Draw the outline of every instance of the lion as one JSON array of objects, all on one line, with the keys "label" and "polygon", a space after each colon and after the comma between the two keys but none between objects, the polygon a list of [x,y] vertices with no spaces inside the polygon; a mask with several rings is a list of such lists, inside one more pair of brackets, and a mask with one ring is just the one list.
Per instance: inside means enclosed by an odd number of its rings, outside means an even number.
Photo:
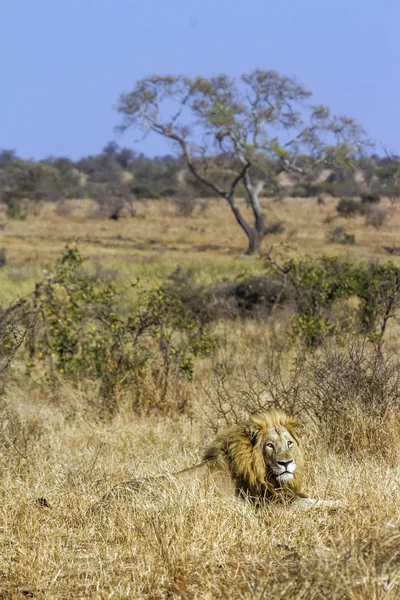
[{"label": "lion", "polygon": [[165,485],[179,481],[194,480],[213,485],[226,496],[245,499],[259,507],[264,504],[273,501],[285,501],[297,508],[320,507],[339,507],[342,503],[337,500],[318,500],[307,497],[302,491],[302,478],[304,467],[304,455],[299,432],[299,423],[295,418],[286,414],[280,410],[275,409],[252,416],[249,420],[230,427],[221,432],[205,450],[202,462],[198,464],[173,474],[147,478],[139,478],[122,482],[102,497],[102,501],[118,497],[126,491],[133,492],[148,489],[150,485],[157,490],[163,489]]}]

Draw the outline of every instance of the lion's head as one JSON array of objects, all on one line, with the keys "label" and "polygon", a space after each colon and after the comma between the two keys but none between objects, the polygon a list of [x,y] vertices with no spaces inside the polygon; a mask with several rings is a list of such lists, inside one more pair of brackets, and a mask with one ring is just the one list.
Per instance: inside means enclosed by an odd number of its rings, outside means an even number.
[{"label": "lion's head", "polygon": [[270,497],[275,494],[290,493],[297,496],[300,492],[302,474],[304,461],[301,443],[298,433],[298,424],[296,420],[279,410],[273,410],[250,417],[248,422],[233,426],[221,433],[205,452],[204,459],[209,464],[210,468],[221,468],[228,469],[233,480],[238,494],[244,494],[255,499]]}]

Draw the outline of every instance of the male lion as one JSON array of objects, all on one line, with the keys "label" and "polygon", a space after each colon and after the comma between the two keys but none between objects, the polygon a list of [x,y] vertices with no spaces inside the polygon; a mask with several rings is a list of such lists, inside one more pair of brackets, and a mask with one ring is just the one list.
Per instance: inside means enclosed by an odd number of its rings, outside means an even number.
[{"label": "male lion", "polygon": [[285,500],[300,508],[315,506],[335,507],[340,505],[341,501],[331,500],[317,500],[306,497],[301,491],[302,476],[304,465],[304,457],[298,430],[299,426],[297,420],[276,409],[250,417],[248,421],[227,428],[212,442],[205,452],[201,463],[172,475],[162,475],[157,477],[136,479],[124,482],[116,486],[101,499],[105,500],[119,496],[122,492],[144,490],[150,486],[158,490],[166,484],[187,478],[191,481],[194,479],[213,484],[225,494],[245,498],[259,506],[266,502],[274,500]]}]

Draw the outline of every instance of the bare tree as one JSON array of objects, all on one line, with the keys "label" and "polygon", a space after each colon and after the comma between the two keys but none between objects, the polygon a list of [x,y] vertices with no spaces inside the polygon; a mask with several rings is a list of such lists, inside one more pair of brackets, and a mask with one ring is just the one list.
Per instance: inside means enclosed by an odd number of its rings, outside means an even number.
[{"label": "bare tree", "polygon": [[[310,105],[311,93],[293,79],[281,76],[275,71],[254,70],[242,76],[238,83],[225,75],[209,78],[177,76],[150,76],[138,82],[132,92],[121,95],[117,109],[123,116],[121,131],[131,128],[142,131],[144,136],[153,131],[171,140],[181,152],[191,173],[201,182],[227,201],[238,223],[248,238],[247,254],[258,252],[265,232],[265,220],[259,197],[264,186],[273,184],[276,174],[283,170],[303,172],[296,162],[299,155],[309,154],[311,166],[317,161],[346,163],[357,156],[366,142],[363,129],[354,121],[345,117],[334,117],[326,107]],[[244,186],[253,215],[253,224],[246,220],[237,202],[237,190],[240,183]],[[211,176],[212,166],[224,164],[231,170],[231,180],[224,187]]]}]

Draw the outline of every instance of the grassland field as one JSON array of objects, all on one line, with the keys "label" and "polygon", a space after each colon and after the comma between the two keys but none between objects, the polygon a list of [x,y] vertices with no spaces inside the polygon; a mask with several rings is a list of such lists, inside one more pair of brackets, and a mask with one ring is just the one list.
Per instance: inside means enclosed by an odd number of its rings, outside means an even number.
[{"label": "grassland field", "polygon": [[[24,377],[17,360],[9,376],[0,409],[0,599],[168,599],[187,599],[398,600],[400,594],[400,423],[392,418],[372,431],[371,423],[357,407],[339,424],[331,423],[329,433],[305,418],[304,435],[306,455],[305,488],[312,497],[341,499],[345,506],[341,510],[297,512],[284,505],[272,505],[259,513],[243,502],[200,496],[196,491],[176,486],[155,500],[143,494],[114,504],[107,510],[89,515],[88,508],[114,484],[133,477],[169,473],[196,463],[214,433],[212,424],[220,417],[221,402],[231,398],[238,404],[254,390],[253,376],[260,385],[278,343],[282,362],[289,364],[296,351],[288,342],[284,319],[281,324],[237,319],[216,324],[220,340],[216,354],[198,360],[193,381],[187,384],[188,408],[184,413],[135,413],[128,394],[113,418],[104,419],[93,410],[99,390],[97,383],[74,385],[67,382],[56,390],[46,383]],[[262,257],[243,257],[246,241],[227,205],[217,200],[201,201],[191,217],[181,217],[174,202],[155,200],[137,204],[137,216],[114,221],[98,218],[92,201],[70,200],[62,215],[54,204],[43,204],[39,212],[22,221],[10,220],[0,211],[0,248],[5,248],[7,263],[0,268],[0,304],[4,306],[33,291],[35,285],[53,266],[67,244],[77,243],[91,270],[101,269],[104,277],[121,284],[137,280],[150,287],[165,280],[179,265],[192,272],[198,281],[213,284],[264,271]],[[348,260],[400,261],[400,257],[390,256],[383,248],[399,246],[400,208],[382,200],[389,217],[379,230],[365,224],[365,217],[346,219],[336,216],[337,199],[327,198],[322,206],[314,199],[285,198],[279,202],[262,200],[267,222],[284,221],[284,232],[265,237],[263,251],[273,247],[289,256],[339,256]],[[359,452],[338,451],[328,440],[340,436],[345,449],[347,435],[361,422],[372,445]],[[399,356],[400,337],[398,324],[394,319],[385,342],[391,360]],[[339,225],[355,236],[355,244],[345,245],[326,241],[328,232]],[[215,378],[224,369],[223,398]],[[44,497],[49,507],[37,501]]]}]

